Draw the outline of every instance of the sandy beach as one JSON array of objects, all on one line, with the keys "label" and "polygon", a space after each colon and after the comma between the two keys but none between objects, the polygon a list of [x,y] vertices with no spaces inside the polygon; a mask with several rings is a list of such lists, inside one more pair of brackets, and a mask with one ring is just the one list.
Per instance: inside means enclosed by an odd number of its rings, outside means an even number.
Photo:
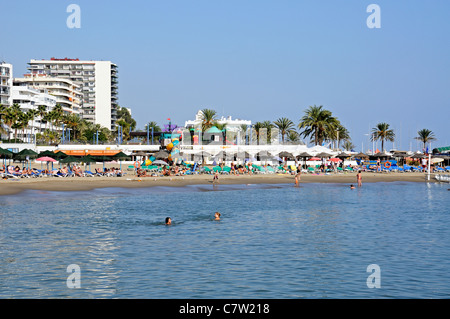
[{"label": "sandy beach", "polygon": [[[0,195],[10,195],[19,193],[25,190],[69,191],[85,191],[100,188],[109,188],[113,187],[124,188],[137,188],[157,186],[161,186],[182,187],[188,185],[208,184],[213,185],[213,175],[203,174],[183,176],[159,177],[147,177],[139,178],[132,172],[126,170],[126,175],[122,177],[75,177],[61,178],[55,177],[27,178],[0,180]],[[290,184],[294,185],[294,176],[286,174],[258,174],[256,175],[220,175],[219,180],[219,185],[236,184]],[[362,172],[362,183],[385,182],[427,182],[427,174],[423,173],[382,173]],[[356,173],[309,174],[305,173],[301,175],[300,184],[307,183],[332,183],[357,184],[356,179]],[[433,174],[432,174],[429,182],[436,182]]]}]

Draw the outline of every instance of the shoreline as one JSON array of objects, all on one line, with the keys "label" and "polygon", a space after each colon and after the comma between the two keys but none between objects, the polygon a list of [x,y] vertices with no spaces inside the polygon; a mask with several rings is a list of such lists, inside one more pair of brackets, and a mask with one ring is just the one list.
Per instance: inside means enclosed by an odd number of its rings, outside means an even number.
[{"label": "shoreline", "polygon": [[[213,185],[213,175],[194,175],[166,177],[149,177],[139,178],[132,174],[128,174],[122,177],[79,177],[59,178],[55,177],[43,178],[23,178],[16,180],[0,180],[0,196],[15,195],[27,190],[58,191],[64,192],[77,191],[88,191],[101,188],[144,188],[157,186],[172,187],[182,187],[190,185]],[[290,184],[294,185],[294,176],[282,174],[261,174],[259,175],[220,175],[219,180],[219,185],[254,184]],[[391,182],[438,182],[431,173],[430,181],[427,181],[427,173],[382,173],[362,172],[362,183]],[[331,174],[327,175],[323,174],[319,175],[305,173],[301,175],[300,184],[315,183],[331,183],[352,184],[357,185],[356,178],[356,174],[351,173],[345,174]]]}]

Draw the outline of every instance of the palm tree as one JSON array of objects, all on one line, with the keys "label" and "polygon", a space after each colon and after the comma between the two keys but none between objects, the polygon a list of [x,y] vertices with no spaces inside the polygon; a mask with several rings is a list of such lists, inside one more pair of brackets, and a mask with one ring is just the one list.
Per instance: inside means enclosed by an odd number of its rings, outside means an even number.
[{"label": "palm tree", "polygon": [[222,132],[223,144],[224,145],[226,145],[226,137],[227,127],[227,123],[219,124],[221,123],[215,122],[214,125],[215,126]]},{"label": "palm tree", "polygon": [[291,143],[295,143],[299,141],[299,134],[294,130],[290,130],[289,132],[288,130],[287,136],[287,140]]},{"label": "palm tree", "polygon": [[21,117],[23,113],[23,112],[21,109],[19,104],[15,103],[10,107],[13,122],[12,123],[11,128],[14,128],[15,132],[14,133],[14,140],[16,143],[17,137],[17,130],[21,128]]},{"label": "palm tree", "polygon": [[426,143],[433,141],[437,140],[436,139],[433,132],[430,130],[426,129],[422,129],[417,132],[418,134],[418,136],[414,139],[421,141],[423,144],[423,150],[427,149],[426,148]]},{"label": "palm tree", "polygon": [[[4,135],[2,134],[7,132],[4,130],[3,125],[3,116],[6,115],[7,109],[7,107],[1,104],[0,105],[0,136]],[[1,137],[0,139],[1,141]]]},{"label": "palm tree", "polygon": [[378,123],[372,130],[372,134],[371,141],[381,140],[382,144],[382,151],[384,151],[384,141],[389,141],[393,142],[395,138],[395,134],[393,130],[388,128],[390,125],[386,123]]},{"label": "palm tree", "polygon": [[240,132],[244,135],[240,138],[244,138],[243,139],[245,145],[247,139],[247,135],[248,125],[244,124],[241,124],[239,128]]},{"label": "palm tree", "polygon": [[44,105],[39,105],[37,110],[38,112],[38,114],[40,118],[40,132],[42,132],[42,124],[44,117],[47,113],[47,107]]},{"label": "palm tree", "polygon": [[203,109],[202,111],[201,109],[202,115],[201,114],[202,125],[201,123],[202,127],[201,128],[203,133],[214,125],[217,121],[216,117],[217,113],[215,110],[209,109]]},{"label": "palm tree", "polygon": [[284,117],[277,119],[274,123],[274,124],[280,131],[283,144],[285,141],[285,135],[292,131],[296,131],[294,129],[294,123],[290,119]]},{"label": "palm tree", "polygon": [[[34,109],[29,109],[26,114],[28,118],[29,121],[31,121],[30,130],[31,135],[33,132],[34,121],[37,115],[38,115],[38,111]],[[29,123],[28,121],[27,125]]]},{"label": "palm tree", "polygon": [[347,151],[351,151],[355,146],[354,145],[350,140],[346,140],[343,144],[343,148]]},{"label": "palm tree", "polygon": [[64,112],[62,107],[60,104],[56,104],[54,108],[53,108],[51,112],[53,115],[52,114],[52,119],[55,123],[55,127],[59,127],[62,122],[64,114]]},{"label": "palm tree", "polygon": [[9,107],[8,109],[7,107],[3,120],[5,125],[9,128],[8,131],[8,141],[12,140],[11,139],[11,132],[13,127],[15,123],[17,118],[17,114],[15,110],[11,107]]},{"label": "palm tree", "polygon": [[161,132],[161,128],[160,127],[157,123],[158,122],[152,121],[151,121],[146,125],[146,129],[148,125],[149,128],[151,132],[152,127],[154,132]]},{"label": "palm tree", "polygon": [[322,144],[323,141],[329,139],[339,126],[340,124],[339,120],[333,116],[331,111],[323,109],[323,106],[318,106],[314,105],[309,107],[305,112],[305,115],[301,118],[299,123],[298,128],[303,130],[300,134],[304,137],[312,137],[315,144],[316,145]]},{"label": "palm tree", "polygon": [[68,126],[66,127],[70,128],[73,133],[73,140],[76,140],[76,134],[79,129],[79,128],[81,125],[81,119],[77,114],[71,113],[69,114],[68,114],[63,117],[63,122]]}]

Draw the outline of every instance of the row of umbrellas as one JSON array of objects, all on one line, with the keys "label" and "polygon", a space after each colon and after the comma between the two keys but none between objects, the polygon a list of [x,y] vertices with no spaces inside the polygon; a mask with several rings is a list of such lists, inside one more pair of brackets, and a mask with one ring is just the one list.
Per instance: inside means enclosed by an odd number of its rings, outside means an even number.
[{"label": "row of umbrellas", "polygon": [[42,162],[52,163],[56,162],[65,163],[77,163],[81,162],[86,163],[104,162],[115,160],[131,160],[130,156],[126,155],[125,153],[121,152],[112,156],[94,156],[88,155],[80,157],[70,156],[62,152],[55,153],[51,151],[44,151],[40,153],[37,153],[29,149],[25,149],[18,153],[14,153],[6,149],[0,148],[0,158],[7,159],[11,159],[23,161],[27,161],[31,159]]}]

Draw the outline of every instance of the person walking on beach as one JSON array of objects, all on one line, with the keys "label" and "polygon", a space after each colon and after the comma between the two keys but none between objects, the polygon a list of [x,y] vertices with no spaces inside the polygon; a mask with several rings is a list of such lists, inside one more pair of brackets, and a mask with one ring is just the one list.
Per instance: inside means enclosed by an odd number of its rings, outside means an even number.
[{"label": "person walking on beach", "polygon": [[361,187],[362,185],[362,177],[360,169],[357,174],[357,181],[358,187]]},{"label": "person walking on beach", "polygon": [[219,183],[219,173],[220,172],[216,171],[213,178],[213,184],[215,183]]}]

